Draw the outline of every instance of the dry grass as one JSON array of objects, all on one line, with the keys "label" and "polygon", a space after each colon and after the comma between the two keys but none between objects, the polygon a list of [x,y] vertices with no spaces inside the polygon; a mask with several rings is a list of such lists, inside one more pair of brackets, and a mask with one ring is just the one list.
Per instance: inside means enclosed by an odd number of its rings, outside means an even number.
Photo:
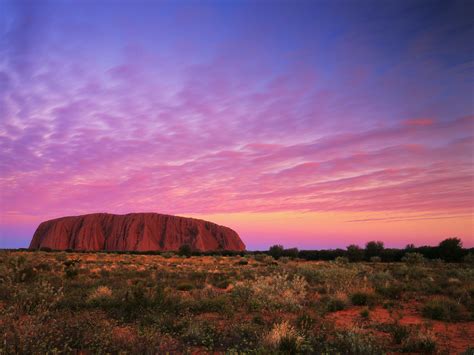
[{"label": "dry grass", "polygon": [[238,352],[263,353],[340,353],[427,352],[465,352],[474,336],[474,269],[468,264],[441,264],[418,259],[411,263],[372,263],[312,262],[284,258],[278,262],[266,256],[227,257],[211,256],[184,258],[173,255],[137,255],[93,253],[0,252],[0,353],[130,353]]}]

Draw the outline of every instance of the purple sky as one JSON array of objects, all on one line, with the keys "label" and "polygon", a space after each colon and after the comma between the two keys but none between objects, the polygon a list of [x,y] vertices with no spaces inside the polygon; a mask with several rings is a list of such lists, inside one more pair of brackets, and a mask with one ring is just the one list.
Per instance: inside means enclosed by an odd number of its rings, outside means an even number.
[{"label": "purple sky", "polygon": [[474,246],[473,113],[474,5],[472,1],[242,1],[0,1],[0,247],[26,247],[39,221],[60,216],[97,212],[124,213],[150,211],[206,218],[228,225],[238,231],[249,248],[264,248],[274,243],[303,247],[337,247],[378,238],[396,247],[408,242],[432,245],[453,234],[462,238],[466,246]]}]

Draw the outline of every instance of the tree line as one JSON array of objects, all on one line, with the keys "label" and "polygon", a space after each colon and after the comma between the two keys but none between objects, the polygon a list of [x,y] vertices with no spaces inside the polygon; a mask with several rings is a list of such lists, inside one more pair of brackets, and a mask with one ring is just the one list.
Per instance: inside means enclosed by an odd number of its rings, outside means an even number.
[{"label": "tree line", "polygon": [[474,255],[474,248],[468,249],[464,248],[461,239],[457,238],[449,238],[440,242],[438,246],[424,246],[416,247],[412,244],[408,244],[404,249],[389,248],[385,248],[383,241],[370,241],[366,243],[365,248],[352,244],[343,249],[317,250],[299,250],[296,248],[285,249],[282,245],[273,245],[265,253],[272,256],[277,259],[283,257],[297,258],[308,260],[334,260],[339,257],[346,258],[350,262],[369,261],[395,262],[400,261],[409,253],[416,253],[428,259],[440,259],[449,262],[457,262],[462,261],[467,255]]}]

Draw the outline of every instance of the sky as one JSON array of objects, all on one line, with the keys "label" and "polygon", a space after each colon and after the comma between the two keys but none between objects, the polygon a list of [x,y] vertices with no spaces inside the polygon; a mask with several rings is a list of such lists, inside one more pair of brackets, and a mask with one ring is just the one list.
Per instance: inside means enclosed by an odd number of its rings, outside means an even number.
[{"label": "sky", "polygon": [[460,237],[466,247],[474,247],[474,1],[367,0],[151,1],[35,1],[0,0],[0,248],[27,247],[39,222],[63,216],[100,212],[118,213],[155,212],[207,219],[236,229],[249,250],[265,249],[274,244],[304,249],[335,248],[380,239],[386,246],[435,245],[447,237]]}]

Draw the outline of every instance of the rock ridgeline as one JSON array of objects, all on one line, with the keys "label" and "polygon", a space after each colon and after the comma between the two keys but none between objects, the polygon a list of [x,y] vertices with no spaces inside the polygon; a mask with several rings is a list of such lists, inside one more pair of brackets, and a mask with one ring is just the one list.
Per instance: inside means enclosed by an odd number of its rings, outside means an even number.
[{"label": "rock ridgeline", "polygon": [[202,251],[213,251],[220,250],[241,251],[246,249],[237,232],[227,227],[203,220],[153,213],[134,213],[123,215],[118,215],[103,213],[97,213],[88,215],[64,217],[42,222],[35,232],[30,245],[30,249],[37,249],[44,247],[59,250],[71,249],[76,250],[103,251],[168,251],[177,250],[183,245],[189,245],[192,249]]}]

